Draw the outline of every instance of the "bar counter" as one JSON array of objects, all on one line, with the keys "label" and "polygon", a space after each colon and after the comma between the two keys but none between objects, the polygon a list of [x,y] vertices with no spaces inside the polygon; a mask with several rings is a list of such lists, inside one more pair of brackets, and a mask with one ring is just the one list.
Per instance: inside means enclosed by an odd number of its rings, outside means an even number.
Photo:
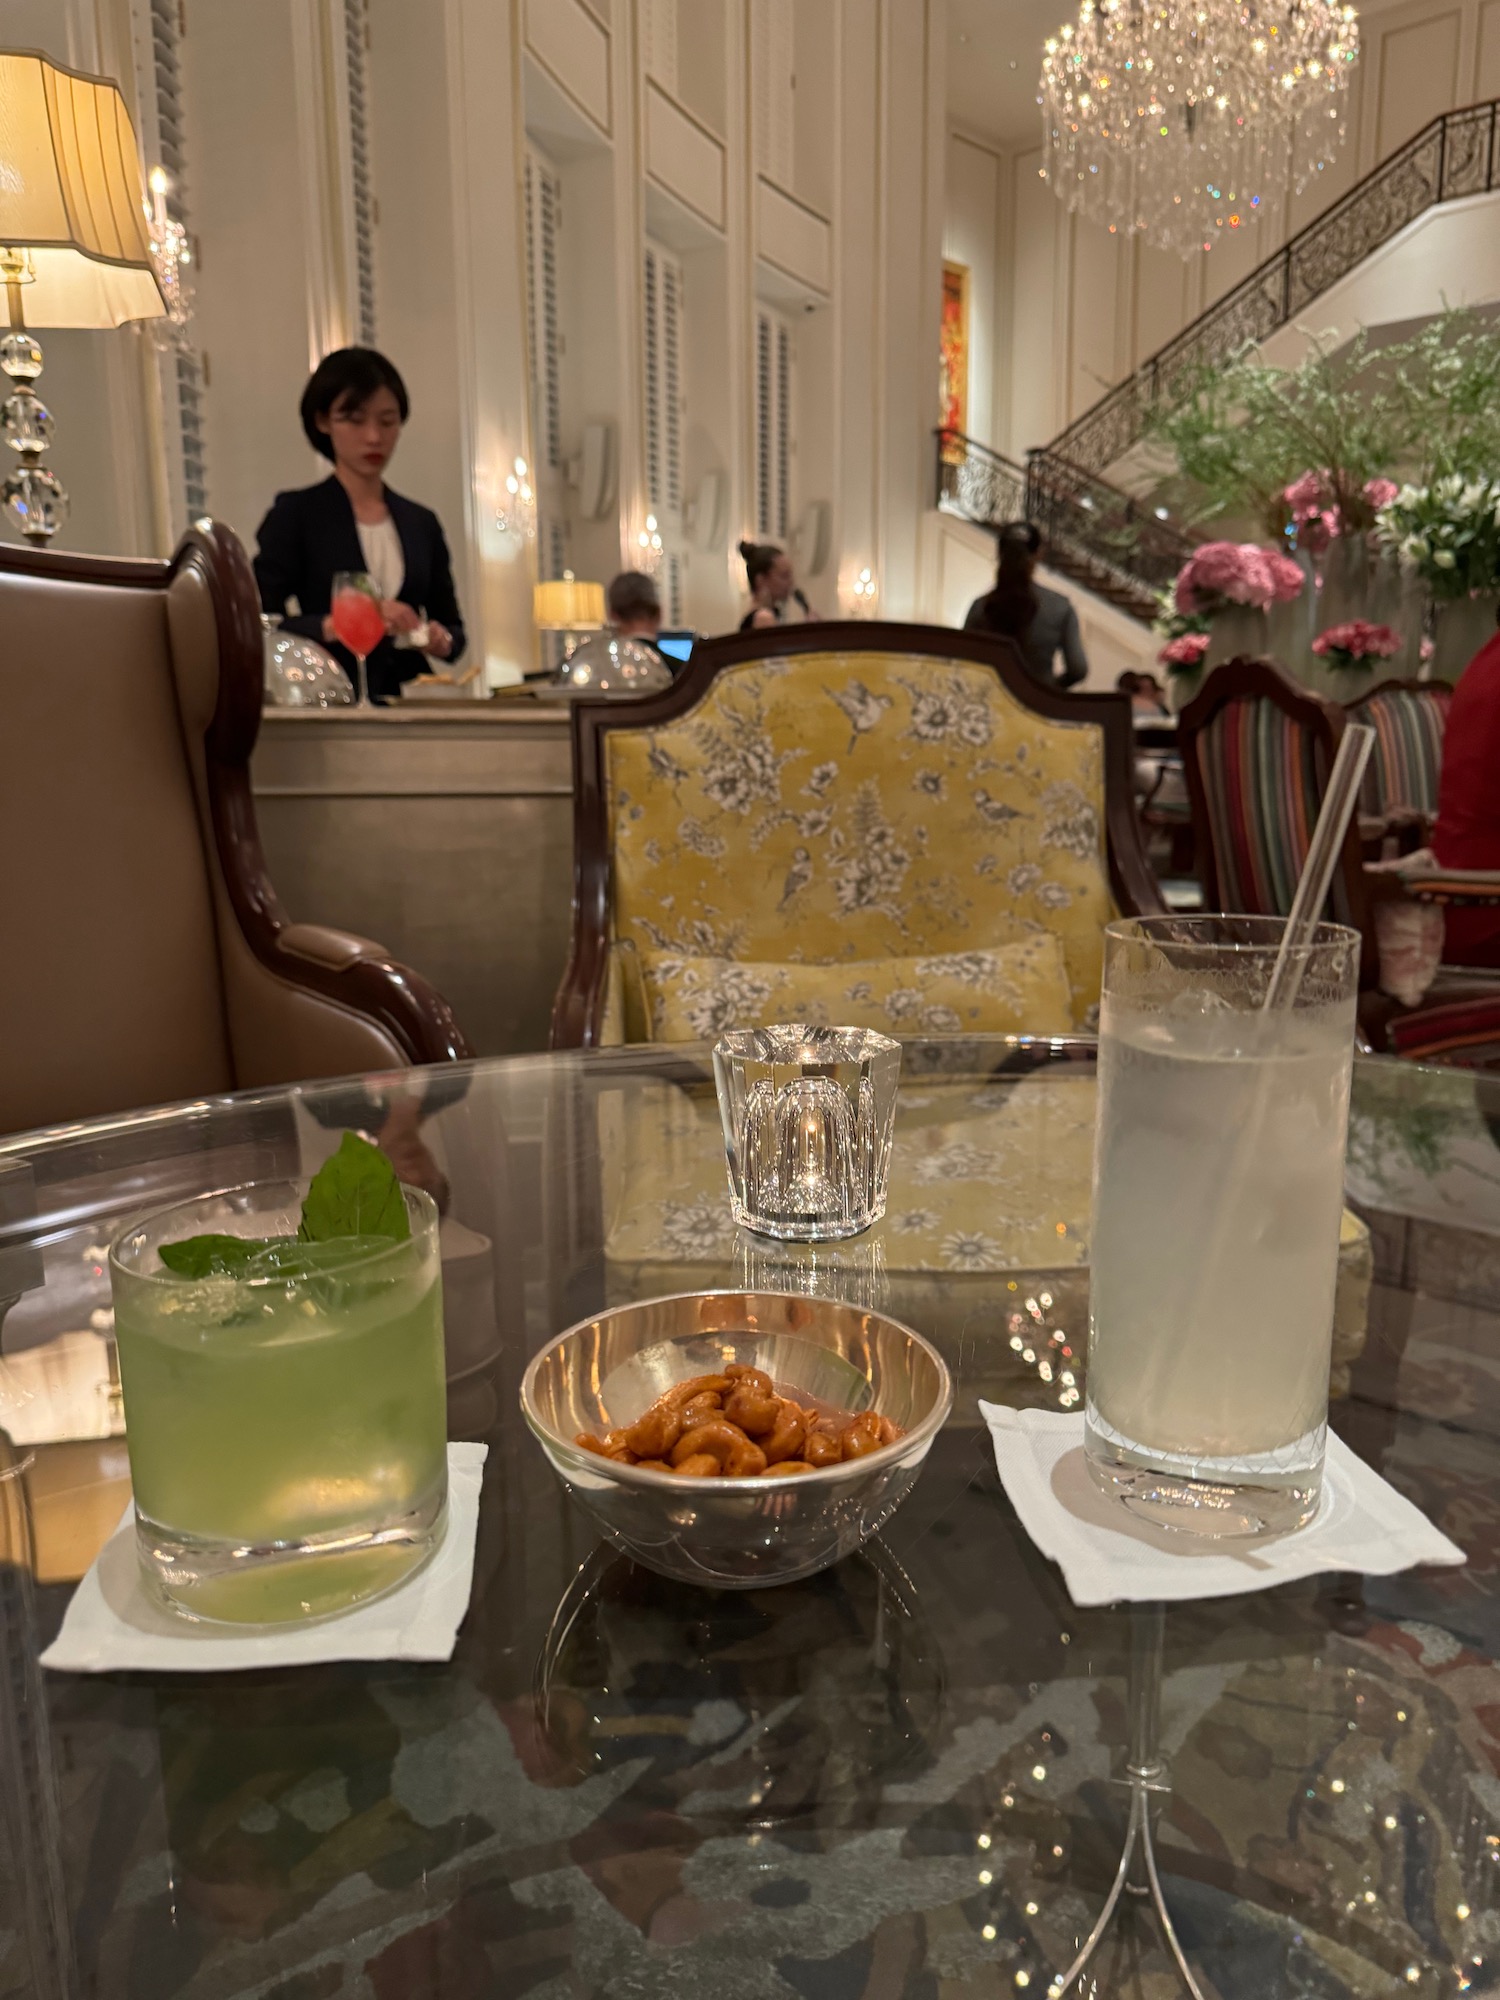
[{"label": "bar counter", "polygon": [[439,987],[480,1055],[544,1050],[553,995],[563,970],[569,936],[572,856],[572,772],[567,706],[520,695],[489,701],[444,701],[359,710],[266,709],[252,767],[259,824],[271,881],[292,919],[335,925],[376,940]]}]

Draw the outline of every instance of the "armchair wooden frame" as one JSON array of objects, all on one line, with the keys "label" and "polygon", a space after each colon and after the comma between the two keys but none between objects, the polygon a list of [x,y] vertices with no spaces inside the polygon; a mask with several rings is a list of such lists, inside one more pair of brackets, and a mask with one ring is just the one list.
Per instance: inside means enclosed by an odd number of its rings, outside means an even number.
[{"label": "armchair wooden frame", "polygon": [[[1247,697],[1267,700],[1314,736],[1320,780],[1325,786],[1347,719],[1344,709],[1305,690],[1269,660],[1241,657],[1213,669],[1196,696],[1179,713],[1178,728],[1206,910],[1223,908],[1219,866],[1207,796],[1197,755],[1197,737],[1230,701]],[[1351,817],[1339,857],[1338,876],[1345,894],[1350,923],[1361,935],[1361,985],[1374,986],[1379,970],[1368,884],[1364,869],[1358,815]]]},{"label": "armchair wooden frame", "polygon": [[351,936],[289,921],[269,879],[258,831],[249,765],[259,730],[264,676],[259,596],[244,548],[230,529],[206,520],[189,528],[170,561],[102,557],[10,546],[0,547],[0,571],[26,573],[31,579],[132,588],[164,594],[181,571],[196,571],[205,585],[214,614],[219,662],[217,701],[204,743],[212,835],[235,919],[255,959],[278,979],[376,1023],[415,1065],[466,1058],[473,1053],[445,1000],[422,976]]},{"label": "armchair wooden frame", "polygon": [[1129,698],[1118,693],[1076,694],[1045,688],[1030,676],[1011,642],[942,627],[878,621],[829,621],[727,636],[697,645],[684,672],[662,692],[628,700],[579,700],[571,712],[574,783],[574,888],[570,955],[554,1005],[550,1042],[554,1048],[596,1046],[604,1007],[610,932],[610,846],[606,768],[607,738],[614,731],[652,728],[686,715],[702,701],[721,671],[748,661],[829,653],[878,653],[970,661],[990,668],[1021,705],[1048,719],[1091,724],[1101,729],[1104,749],[1105,835],[1110,882],[1119,909],[1126,915],[1157,913],[1166,907],[1142,843],[1133,794],[1133,739]]}]

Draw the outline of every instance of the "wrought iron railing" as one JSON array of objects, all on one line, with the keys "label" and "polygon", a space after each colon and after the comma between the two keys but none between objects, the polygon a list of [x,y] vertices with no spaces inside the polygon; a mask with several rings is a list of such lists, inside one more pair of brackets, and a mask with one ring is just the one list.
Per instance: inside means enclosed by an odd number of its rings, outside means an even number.
[{"label": "wrought iron railing", "polygon": [[937,433],[937,478],[936,503],[982,526],[991,527],[1025,516],[1026,472],[1022,466],[960,432],[940,429]]},{"label": "wrought iron railing", "polygon": [[1026,514],[1044,533],[1050,561],[1108,596],[1122,608],[1145,620],[1155,615],[1157,593],[1172,582],[1194,546],[1151,506],[1059,456],[1049,448],[1029,454],[1026,491]]},{"label": "wrought iron railing", "polygon": [[1500,99],[1443,114],[1380,164],[1136,370],[1053,439],[1046,457],[1096,474],[1115,462],[1142,437],[1148,413],[1159,404],[1172,405],[1191,376],[1288,324],[1312,302],[1430,207],[1500,188]]},{"label": "wrought iron railing", "polygon": [[1157,516],[1155,509],[1046,450],[1033,452],[1026,468],[961,433],[940,429],[936,435],[936,504],[982,526],[995,529],[1008,520],[1029,519],[1043,531],[1048,563],[1142,620],[1155,615],[1157,592],[1174,579],[1193,544]]}]

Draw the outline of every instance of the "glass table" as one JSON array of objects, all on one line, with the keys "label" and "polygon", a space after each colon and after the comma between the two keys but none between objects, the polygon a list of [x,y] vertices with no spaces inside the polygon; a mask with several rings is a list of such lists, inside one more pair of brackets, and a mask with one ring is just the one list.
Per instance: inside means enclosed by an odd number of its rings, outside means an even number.
[{"label": "glass table", "polygon": [[[638,2000],[946,2000],[1046,1990],[1096,1918],[1122,1850],[1129,1612],[1076,1610],[1004,1498],[976,1400],[1078,1408],[1086,1342],[1092,1046],[981,1041],[907,1045],[889,1217],[862,1242],[796,1251],[737,1236],[730,1222],[709,1073],[701,1051],[651,1049],[518,1059],[212,1100],[0,1142],[3,1465],[31,1462],[0,1489],[0,1935],[0,1996],[303,2000]],[[1466,1569],[1316,1579],[1250,1597],[1172,1605],[1165,1617],[1161,1736],[1171,1769],[1156,1836],[1166,1893],[1195,1975],[1220,2000],[1500,1991],[1500,1151],[1500,1096],[1481,1078],[1372,1060],[1357,1067],[1333,1424],[1470,1554]],[[312,1172],[347,1127],[370,1132],[442,1206],[451,1430],[489,1441],[472,1607],[449,1666],[333,1666],[245,1675],[60,1677],[37,1667],[73,1588],[129,1499],[102,1246],[130,1215],[222,1184]],[[524,1363],[552,1334],[610,1301],[719,1286],[823,1291],[881,1307],[935,1339],[955,1372],[955,1409],[912,1496],[865,1552],[804,1585],[716,1595],[664,1582],[604,1547],[556,1483],[516,1409]],[[1093,1965],[1086,1993],[1166,1997],[1181,1988],[1149,1911],[1132,1904]]]}]

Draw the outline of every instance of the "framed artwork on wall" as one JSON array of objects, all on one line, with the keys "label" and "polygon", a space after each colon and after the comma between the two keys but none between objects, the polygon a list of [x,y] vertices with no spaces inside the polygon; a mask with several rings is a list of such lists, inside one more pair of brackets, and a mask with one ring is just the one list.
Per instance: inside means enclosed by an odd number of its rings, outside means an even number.
[{"label": "framed artwork on wall", "polygon": [[957,463],[964,459],[964,446],[959,440],[967,431],[969,345],[969,269],[965,265],[945,260],[943,264],[940,348],[941,383],[940,394],[941,426],[945,432],[958,434],[952,439],[944,439],[943,455],[946,462]]}]

